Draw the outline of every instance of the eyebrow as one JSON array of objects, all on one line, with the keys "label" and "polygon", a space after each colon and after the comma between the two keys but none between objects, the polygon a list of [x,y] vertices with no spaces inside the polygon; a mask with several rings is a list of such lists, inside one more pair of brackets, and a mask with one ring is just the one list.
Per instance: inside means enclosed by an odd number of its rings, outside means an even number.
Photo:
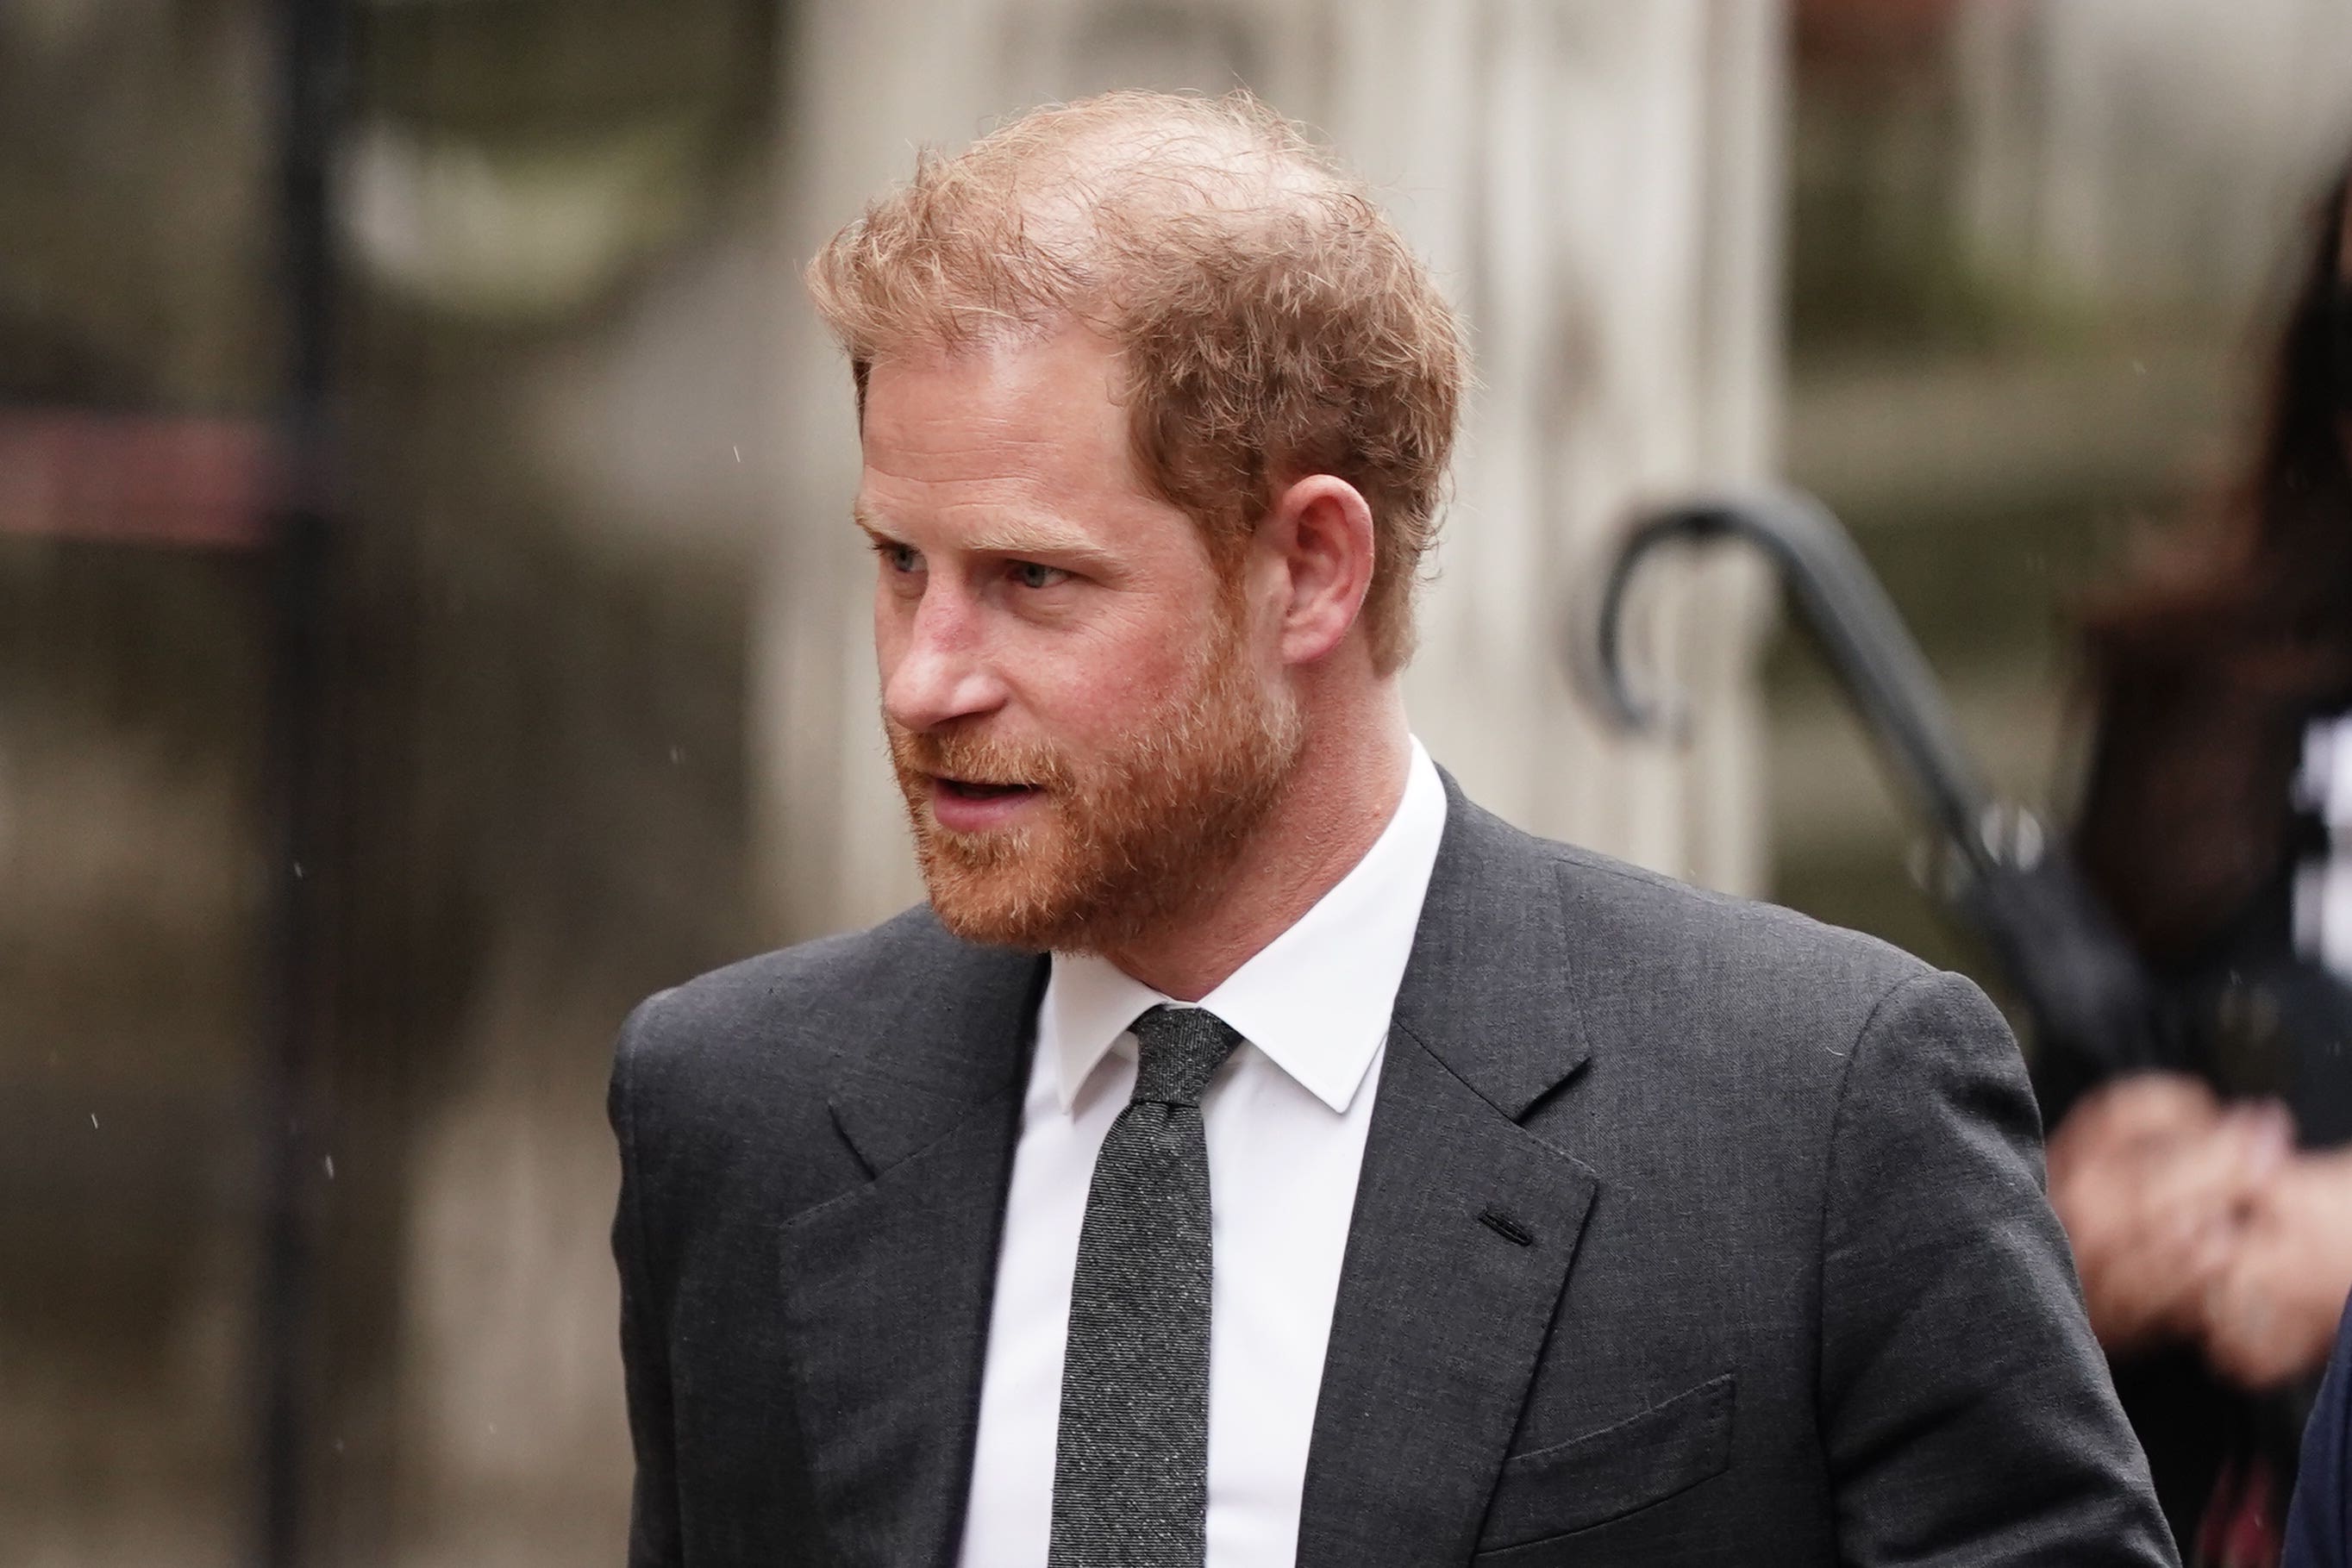
[{"label": "eyebrow", "polygon": [[[1119,562],[1108,551],[1071,526],[1047,517],[984,524],[959,543],[972,552],[1018,559],[1050,557],[1103,570],[1116,570]],[[852,505],[853,523],[871,537],[893,543],[907,543],[861,501]]]}]

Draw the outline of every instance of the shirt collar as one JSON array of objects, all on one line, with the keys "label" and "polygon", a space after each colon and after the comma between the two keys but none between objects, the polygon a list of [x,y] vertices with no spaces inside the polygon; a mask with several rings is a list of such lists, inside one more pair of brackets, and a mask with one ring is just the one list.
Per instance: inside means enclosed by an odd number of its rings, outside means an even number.
[{"label": "shirt collar", "polygon": [[[1445,824],[1445,799],[1438,772],[1418,738],[1412,738],[1406,786],[1389,824],[1356,865],[1311,908],[1201,1001],[1331,1110],[1344,1113],[1359,1091],[1386,1033]],[[1075,1105],[1084,1083],[1143,1010],[1171,999],[1096,956],[1055,953],[1040,1013],[1040,1048],[1065,1114]]]}]

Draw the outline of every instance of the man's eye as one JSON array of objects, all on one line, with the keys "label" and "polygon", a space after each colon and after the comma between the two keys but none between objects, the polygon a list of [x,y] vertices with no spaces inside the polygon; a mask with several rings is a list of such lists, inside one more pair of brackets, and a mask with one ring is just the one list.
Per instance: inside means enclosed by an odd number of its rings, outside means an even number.
[{"label": "man's eye", "polygon": [[1012,568],[1013,576],[1024,588],[1042,589],[1053,586],[1067,578],[1069,574],[1063,570],[1033,562],[1015,562]]},{"label": "man's eye", "polygon": [[912,547],[887,541],[877,541],[876,549],[887,568],[898,573],[911,573],[919,569],[921,562],[919,555]]}]

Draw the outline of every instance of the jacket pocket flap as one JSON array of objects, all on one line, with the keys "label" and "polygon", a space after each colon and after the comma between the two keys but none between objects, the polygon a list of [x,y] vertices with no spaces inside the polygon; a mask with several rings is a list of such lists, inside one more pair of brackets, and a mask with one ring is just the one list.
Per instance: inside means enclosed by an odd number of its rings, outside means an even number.
[{"label": "jacket pocket flap", "polygon": [[1479,1550],[1493,1551],[1529,1543],[1600,1523],[1666,1499],[1720,1472],[1729,1463],[1737,1375],[1726,1372],[1627,1419],[1555,1446],[1509,1458],[1504,1465],[1489,1506]]}]

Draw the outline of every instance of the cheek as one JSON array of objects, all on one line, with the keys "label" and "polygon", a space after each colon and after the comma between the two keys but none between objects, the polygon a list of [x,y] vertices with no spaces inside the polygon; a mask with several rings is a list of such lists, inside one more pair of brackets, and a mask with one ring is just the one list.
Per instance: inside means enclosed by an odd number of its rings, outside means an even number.
[{"label": "cheek", "polygon": [[1139,724],[1151,721],[1188,690],[1197,661],[1196,635],[1173,627],[1136,624],[1103,629],[1098,634],[1038,650],[1034,656],[1015,661],[1013,680],[1023,706],[1047,729],[1065,739],[1083,743],[1091,737],[1108,739],[1130,736]]}]

